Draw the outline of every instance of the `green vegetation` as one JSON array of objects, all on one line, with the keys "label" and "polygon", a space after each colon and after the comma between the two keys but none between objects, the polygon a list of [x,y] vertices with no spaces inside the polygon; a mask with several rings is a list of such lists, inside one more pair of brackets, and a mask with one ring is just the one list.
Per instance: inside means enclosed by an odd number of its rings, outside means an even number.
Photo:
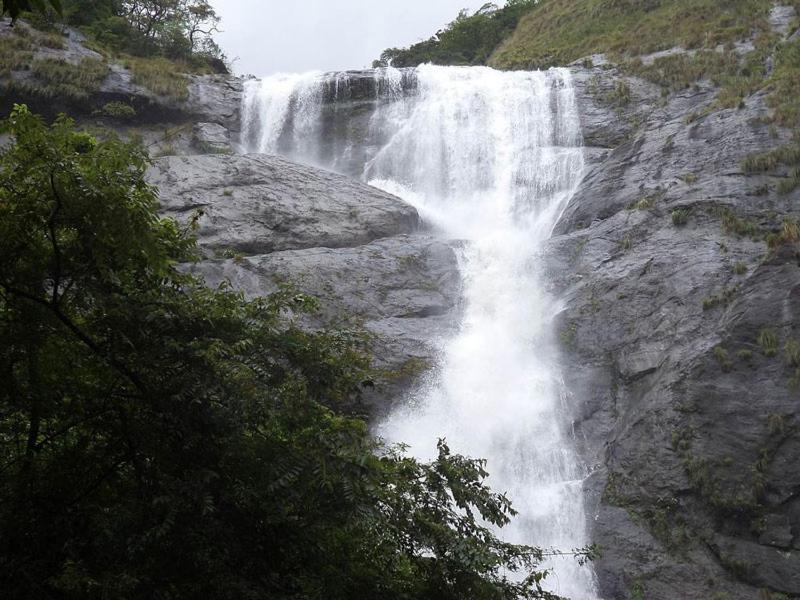
[{"label": "green vegetation", "polygon": [[733,366],[728,353],[724,347],[720,346],[716,346],[714,349],[714,354],[716,359],[721,366],[722,370],[726,372],[731,370]]},{"label": "green vegetation", "polygon": [[[371,437],[364,421],[337,413],[370,379],[363,338],[356,330],[301,330],[290,316],[316,309],[317,301],[285,287],[271,296],[250,301],[225,285],[212,290],[178,265],[195,259],[197,216],[185,226],[158,216],[156,191],[144,182],[147,156],[142,147],[112,139],[98,141],[62,117],[50,128],[19,105],[0,129],[15,140],[0,151],[0,501],[0,589],[11,598],[431,598],[552,598],[540,589],[542,550],[501,542],[487,526],[504,526],[515,513],[507,498],[485,487],[485,463],[452,454],[443,440],[432,463],[419,462]],[[582,561],[594,554],[588,549],[576,553]]]},{"label": "green vegetation", "polygon": [[675,498],[666,498],[660,497],[654,500],[630,497],[623,491],[633,483],[622,474],[611,472],[608,477],[602,496],[602,502],[608,505],[621,507],[626,509],[633,521],[645,526],[672,554],[680,554],[690,542],[689,534],[686,528],[686,524],[679,511],[680,507],[679,501]]},{"label": "green vegetation", "polygon": [[[797,128],[800,121],[800,39],[794,39],[793,41],[782,44],[777,49],[775,59],[775,69],[769,80],[769,85],[772,92],[768,100],[775,113],[773,118],[774,122],[785,127],[792,127]],[[800,9],[795,2],[795,7]]]},{"label": "green vegetation", "polygon": [[646,600],[645,587],[641,577],[637,577],[634,581],[630,591],[631,600]]},{"label": "green vegetation", "polygon": [[774,251],[785,245],[797,244],[800,240],[800,222],[793,219],[785,219],[777,232],[767,234],[766,241],[770,251]]},{"label": "green vegetation", "polygon": [[[37,3],[33,3],[39,12],[24,14],[34,29],[23,23],[0,38],[0,76],[7,76],[14,71],[30,71],[33,76],[31,80],[17,78],[6,84],[19,90],[48,99],[60,99],[77,104],[83,102],[97,90],[108,72],[107,60],[118,60],[131,70],[133,82],[159,95],[175,100],[184,100],[188,95],[188,81],[181,73],[202,72],[227,72],[224,56],[212,37],[220,20],[206,0],[64,0],[63,11],[46,10]],[[80,29],[87,35],[86,45],[104,56],[103,60],[85,59],[79,64],[51,58],[35,59],[35,51],[41,47],[60,48],[65,44],[59,27],[61,22]],[[110,116],[123,119],[130,117],[119,113]]]},{"label": "green vegetation", "polygon": [[628,84],[624,81],[618,81],[613,91],[608,94],[605,99],[608,103],[620,107],[627,106],[631,100],[631,90]]},{"label": "green vegetation", "polygon": [[742,163],[742,169],[748,173],[769,172],[781,165],[787,168],[789,174],[778,183],[777,190],[781,194],[789,194],[800,186],[800,38],[780,45],[775,49],[775,69],[765,84],[770,93],[767,100],[774,113],[770,119],[772,126],[777,125],[794,128],[794,138],[792,142],[764,154],[749,156]]},{"label": "green vegetation", "polygon": [[522,16],[536,4],[536,0],[509,0],[501,9],[494,3],[488,3],[471,15],[466,10],[462,10],[456,19],[430,38],[404,49],[392,48],[385,50],[373,66],[413,67],[425,63],[449,65],[476,65],[485,64],[499,43],[513,32]]},{"label": "green vegetation", "polygon": [[141,58],[131,57],[122,62],[125,67],[131,70],[133,83],[140,85],[159,95],[178,100],[185,100],[188,96],[188,82],[186,78],[176,74],[176,66],[174,62],[164,58]]},{"label": "green vegetation", "polygon": [[679,208],[671,211],[671,218],[673,225],[677,227],[681,227],[687,224],[689,215],[690,215],[690,210],[685,208]]},{"label": "green vegetation", "polygon": [[778,340],[775,331],[771,329],[762,329],[759,333],[757,341],[765,357],[772,357],[776,356],[778,347]]},{"label": "green vegetation", "polygon": [[[588,55],[603,52],[618,58],[631,57],[672,48],[677,46],[689,49],[712,49],[748,38],[754,32],[769,32],[768,14],[772,4],[771,0],[730,0],[722,3],[717,0],[542,0],[523,16],[515,32],[500,46],[491,59],[490,64],[500,68],[540,68],[566,64]],[[787,0],[788,4],[800,7],[798,0]]]},{"label": "green vegetation", "polygon": [[13,34],[7,35],[0,37],[0,76],[7,76],[10,72],[15,71],[26,70],[30,68],[30,63],[33,58],[33,45],[27,37],[19,35],[18,32],[24,30],[20,27],[15,27]]},{"label": "green vegetation", "polygon": [[763,483],[764,474],[774,456],[775,451],[781,440],[781,436],[770,434],[765,443],[767,447],[750,469],[742,469],[739,477],[723,477],[722,470],[727,462],[730,468],[730,461],[716,461],[701,459],[694,456],[692,450],[695,432],[688,428],[673,432],[673,448],[680,457],[692,488],[720,518],[729,518],[738,521],[755,518],[762,509]]},{"label": "green vegetation", "polygon": [[764,233],[759,226],[752,221],[746,220],[739,217],[728,208],[723,208],[717,209],[717,213],[721,220],[723,229],[726,233],[740,237],[749,237],[755,241],[762,239]]},{"label": "green vegetation", "polygon": [[[622,68],[631,75],[636,75],[661,86],[665,95],[690,87],[703,79],[707,79],[720,89],[715,104],[708,108],[706,113],[716,109],[742,107],[746,98],[758,90],[766,87],[773,90],[768,102],[777,110],[773,121],[787,127],[795,124],[785,117],[797,113],[797,101],[791,94],[794,89],[790,89],[799,73],[800,63],[796,62],[797,57],[788,52],[795,42],[781,44],[775,35],[763,29],[755,39],[755,50],[739,54],[729,44],[721,49],[700,50],[692,53],[682,52],[659,57],[646,66],[639,57],[623,61]],[[768,57],[776,53],[781,62],[771,75],[767,71]],[[703,115],[695,115],[688,123]]]},{"label": "green vegetation", "polygon": [[86,100],[99,89],[108,72],[108,66],[104,61],[89,58],[85,58],[78,64],[73,64],[63,60],[51,59],[34,60],[31,64],[30,69],[34,79],[34,83],[28,84],[14,83],[14,87],[24,87],[27,91],[46,98],[55,99],[63,98],[75,102]]},{"label": "green vegetation", "polygon": [[739,289],[736,287],[730,288],[724,287],[721,293],[714,295],[703,300],[703,311],[710,310],[721,305],[726,305],[730,303]]},{"label": "green vegetation", "polygon": [[654,201],[651,196],[646,196],[632,203],[628,206],[628,210],[646,210],[653,207]]},{"label": "green vegetation", "polygon": [[133,119],[137,114],[134,107],[124,102],[116,101],[106,103],[99,111],[101,115],[123,121]]},{"label": "green vegetation", "polygon": [[747,264],[741,261],[737,261],[733,266],[733,270],[734,274],[739,275],[743,275],[747,273],[748,269]]},{"label": "green vegetation", "polygon": [[687,185],[691,185],[697,182],[698,181],[698,177],[696,174],[692,173],[685,173],[681,178]]},{"label": "green vegetation", "polygon": [[[750,155],[743,160],[741,166],[743,171],[747,173],[762,173],[772,171],[782,165],[788,168],[789,172],[787,177],[782,179],[778,185],[778,193],[787,194],[800,187],[800,129],[795,133],[794,140],[791,144],[781,146],[763,154]],[[800,76],[800,70],[797,75]]]},{"label": "green vegetation", "polygon": [[224,55],[213,39],[220,20],[208,0],[63,0],[63,14],[46,13],[42,16],[34,16],[34,23],[41,27],[55,24],[60,20],[85,32],[96,49],[106,55],[120,56],[129,55],[144,58],[160,57],[177,61],[184,70],[227,72],[224,62]]},{"label": "green vegetation", "polygon": [[646,210],[652,208],[658,201],[662,199],[665,193],[662,189],[657,189],[649,193],[632,203],[626,208],[629,210]]},{"label": "green vegetation", "polygon": [[784,146],[763,154],[751,155],[745,158],[742,162],[741,166],[743,171],[747,173],[754,173],[771,171],[781,164],[795,164],[800,163],[800,140],[798,140],[797,146]]},{"label": "green vegetation", "polygon": [[681,53],[672,54],[655,58],[651,63],[646,65],[637,57],[623,63],[623,67],[627,72],[643,78],[662,87],[665,93],[679,91],[690,87],[698,81],[704,78],[708,78],[717,83],[722,74],[737,67],[739,63],[738,57],[733,53],[707,50],[697,52],[693,54]]},{"label": "green vegetation", "polygon": [[786,342],[784,349],[786,358],[788,364],[794,367],[800,367],[800,342],[794,339],[791,339]]},{"label": "green vegetation", "polygon": [[704,311],[713,309],[721,302],[717,296],[707,298],[703,299],[702,306]]},{"label": "green vegetation", "polygon": [[0,76],[7,76],[13,71],[30,71],[34,56],[34,50],[40,47],[59,49],[64,46],[64,38],[60,34],[47,32],[40,32],[19,24],[0,38]]},{"label": "green vegetation", "polygon": [[62,4],[61,0],[2,0],[0,3],[0,15],[4,16],[8,12],[14,21],[19,15],[25,11],[30,11],[36,9],[44,9],[48,3],[57,13],[62,11]]}]

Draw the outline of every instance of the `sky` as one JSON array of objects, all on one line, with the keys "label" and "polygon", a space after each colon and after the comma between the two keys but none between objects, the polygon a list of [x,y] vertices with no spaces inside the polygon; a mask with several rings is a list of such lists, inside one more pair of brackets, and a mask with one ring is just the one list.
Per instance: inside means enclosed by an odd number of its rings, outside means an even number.
[{"label": "sky", "polygon": [[487,0],[210,0],[222,20],[222,32],[214,36],[229,58],[234,60],[234,71],[240,74],[267,75],[278,72],[302,72],[314,70],[339,70],[369,67],[385,48],[405,46],[429,37],[444,25],[454,19],[460,9],[478,10]]}]

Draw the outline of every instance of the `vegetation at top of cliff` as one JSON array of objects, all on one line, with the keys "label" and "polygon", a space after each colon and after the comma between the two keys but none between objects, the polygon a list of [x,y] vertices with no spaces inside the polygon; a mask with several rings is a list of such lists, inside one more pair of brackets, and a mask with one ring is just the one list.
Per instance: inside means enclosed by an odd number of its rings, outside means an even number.
[{"label": "vegetation at top of cliff", "polygon": [[251,598],[403,598],[436,599],[551,598],[540,589],[542,550],[502,542],[486,527],[506,525],[514,512],[507,498],[486,488],[484,462],[451,454],[443,441],[433,462],[420,462],[370,436],[364,421],[335,413],[334,407],[355,397],[369,374],[359,335],[343,330],[305,331],[295,325],[292,317],[315,308],[315,300],[287,289],[250,302],[224,285],[213,290],[178,266],[198,255],[192,233],[196,217],[186,227],[157,215],[157,193],[143,180],[148,161],[142,147],[112,139],[99,142],[62,117],[50,128],[20,105],[0,127],[13,141],[0,150],[0,532],[0,588],[8,598],[234,599]]},{"label": "vegetation at top of cliff", "polygon": [[[515,31],[497,50],[489,63],[500,68],[540,68],[565,64],[595,53],[609,53],[620,57],[641,55],[678,46],[688,49],[710,48],[751,38],[759,31],[770,32],[768,17],[774,3],[770,0],[651,0],[540,0],[521,20]],[[791,4],[800,10],[800,0],[785,0],[784,4]]]},{"label": "vegetation at top of cliff", "polygon": [[474,13],[470,15],[467,10],[462,10],[454,21],[428,39],[412,45],[407,48],[392,48],[385,50],[373,64],[375,66],[414,67],[424,63],[430,63],[444,65],[480,65],[485,64],[499,43],[513,32],[522,16],[536,4],[536,0],[510,0],[501,8],[493,3],[487,3]]},{"label": "vegetation at top of cliff", "polygon": [[64,10],[41,10],[27,15],[35,26],[45,29],[56,29],[60,22],[78,28],[88,36],[91,45],[103,54],[115,56],[125,55],[142,58],[159,58],[176,61],[176,70],[206,72],[204,71],[227,72],[224,54],[213,38],[220,20],[210,3],[206,0],[60,0]]},{"label": "vegetation at top of cliff", "polygon": [[[608,53],[618,58],[631,57],[676,47],[688,49],[711,49],[751,38],[759,31],[770,32],[768,17],[773,4],[772,0],[732,0],[722,3],[717,0],[511,0],[502,9],[489,3],[472,15],[463,10],[456,20],[430,38],[404,49],[392,48],[385,51],[374,65],[413,66],[426,62],[451,65],[485,64],[504,69],[530,69],[564,65],[594,53]],[[784,4],[792,5],[800,11],[800,0],[785,0]]]}]

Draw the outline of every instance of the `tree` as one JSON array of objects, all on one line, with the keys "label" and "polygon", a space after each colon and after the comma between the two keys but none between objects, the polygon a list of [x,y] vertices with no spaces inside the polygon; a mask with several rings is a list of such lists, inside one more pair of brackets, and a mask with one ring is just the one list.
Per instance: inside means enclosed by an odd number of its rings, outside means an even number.
[{"label": "tree", "polygon": [[197,51],[202,39],[209,39],[212,34],[219,31],[218,27],[220,19],[211,5],[205,0],[184,0],[182,4],[182,12],[184,16],[186,33],[193,51]]},{"label": "tree", "polygon": [[391,48],[384,51],[378,60],[374,61],[373,66],[415,67],[426,62],[448,65],[469,65],[486,64],[493,51],[516,27],[522,16],[536,5],[536,0],[510,0],[501,8],[490,2],[485,4],[472,14],[466,10],[461,10],[455,20],[427,40],[422,41],[403,49]]},{"label": "tree", "polygon": [[12,21],[16,20],[21,13],[25,11],[30,11],[34,10],[45,11],[48,4],[59,13],[62,11],[61,0],[1,0],[0,5],[2,8],[0,15],[10,14]]},{"label": "tree", "polygon": [[185,38],[190,52],[197,50],[202,38],[207,38],[218,31],[219,18],[211,5],[205,0],[122,0],[122,13],[134,27],[147,39],[167,41],[173,44],[176,37]]},{"label": "tree", "polygon": [[[157,216],[157,193],[143,181],[148,159],[141,147],[111,139],[100,141],[79,131],[63,116],[50,127],[18,105],[0,128],[15,140],[0,152],[0,588],[10,598],[228,599],[375,598],[402,599],[543,598],[540,549],[504,543],[487,526],[502,526],[515,514],[507,498],[486,488],[484,462],[453,455],[442,441],[435,461],[421,463],[371,437],[364,421],[337,414],[334,407],[356,395],[369,374],[359,334],[348,331],[305,331],[295,326],[292,315],[315,309],[315,300],[287,289],[252,302],[225,286],[213,290],[178,266],[197,255],[191,228]],[[517,581],[506,579],[505,572],[522,574]]]},{"label": "tree", "polygon": [[120,14],[121,0],[64,0],[64,16],[67,23],[76,26],[85,26],[99,22],[103,22]]}]

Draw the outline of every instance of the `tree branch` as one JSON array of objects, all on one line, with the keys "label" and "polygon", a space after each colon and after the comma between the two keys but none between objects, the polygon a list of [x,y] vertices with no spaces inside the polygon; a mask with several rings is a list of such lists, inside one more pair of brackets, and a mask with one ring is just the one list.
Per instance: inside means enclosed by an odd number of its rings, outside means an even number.
[{"label": "tree branch", "polygon": [[66,315],[61,311],[59,306],[28,292],[12,287],[5,283],[0,283],[5,290],[10,293],[33,302],[50,310],[63,325],[96,355],[104,360],[112,367],[127,378],[139,391],[143,396],[147,396],[147,389],[139,375],[130,369],[125,364],[103,351],[99,344],[83,331]]},{"label": "tree branch", "polygon": [[54,171],[51,171],[49,179],[51,187],[55,200],[55,206],[48,220],[47,226],[54,255],[52,301],[53,305],[57,306],[59,302],[58,291],[60,286],[62,265],[61,260],[61,252],[57,240],[57,236],[55,226],[55,221],[56,217],[63,207],[63,202],[59,193],[56,187],[55,180]]}]

